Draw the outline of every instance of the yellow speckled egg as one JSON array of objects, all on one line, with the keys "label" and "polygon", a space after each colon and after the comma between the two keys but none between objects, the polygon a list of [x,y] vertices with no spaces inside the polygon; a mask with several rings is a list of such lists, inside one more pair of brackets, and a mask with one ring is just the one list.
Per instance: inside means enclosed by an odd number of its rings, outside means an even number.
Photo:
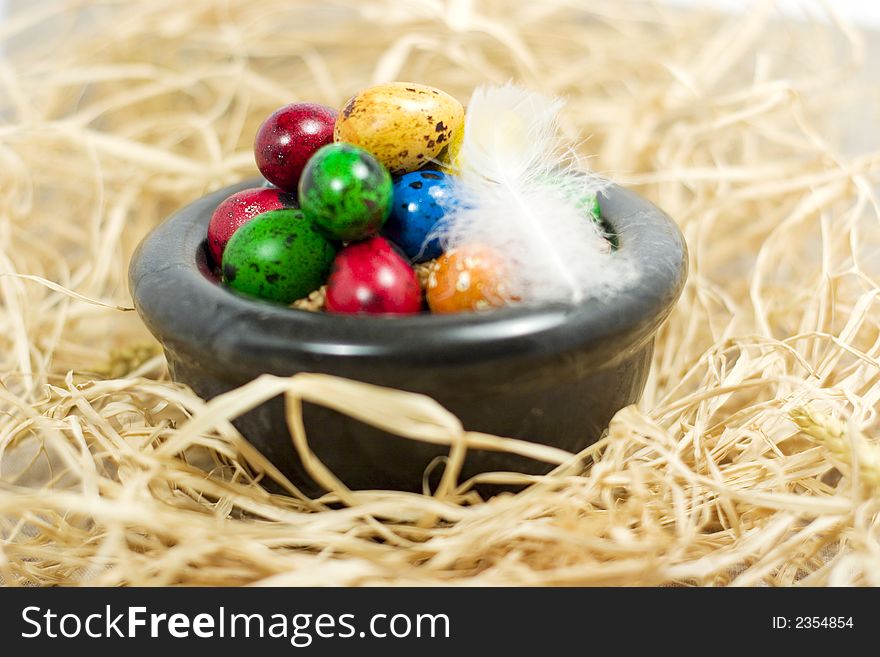
[{"label": "yellow speckled egg", "polygon": [[335,141],[355,144],[370,152],[395,175],[416,170],[438,156],[449,144],[458,142],[463,131],[464,109],[456,99],[441,90],[425,85],[403,82],[394,82],[370,87],[351,98],[339,114],[335,126]]},{"label": "yellow speckled egg", "polygon": [[448,146],[441,151],[437,158],[440,164],[440,169],[445,172],[451,175],[457,175],[461,168],[461,161],[459,155],[464,136],[464,130],[463,128],[456,133],[454,133]]}]

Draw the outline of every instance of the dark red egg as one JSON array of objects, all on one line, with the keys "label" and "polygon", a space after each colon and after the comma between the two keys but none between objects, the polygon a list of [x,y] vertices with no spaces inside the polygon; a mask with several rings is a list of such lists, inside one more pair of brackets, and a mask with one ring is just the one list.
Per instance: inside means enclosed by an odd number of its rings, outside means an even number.
[{"label": "dark red egg", "polygon": [[400,314],[411,314],[420,312],[422,306],[421,291],[416,274],[406,260],[382,237],[374,237],[363,241],[350,244],[336,256],[329,279],[326,292],[326,310],[331,313]]},{"label": "dark red egg", "polygon": [[298,207],[296,197],[279,189],[273,188],[251,188],[235,193],[223,201],[215,210],[210,221],[207,232],[209,249],[215,264],[219,265],[222,260],[222,255],[230,238],[241,226],[258,215],[273,210]]},{"label": "dark red egg", "polygon": [[268,117],[258,129],[254,144],[254,149],[256,164],[263,175],[269,182],[289,192],[295,192],[303,169],[313,153],[326,144],[332,143],[337,111],[331,107],[310,103],[294,103],[280,108]]}]

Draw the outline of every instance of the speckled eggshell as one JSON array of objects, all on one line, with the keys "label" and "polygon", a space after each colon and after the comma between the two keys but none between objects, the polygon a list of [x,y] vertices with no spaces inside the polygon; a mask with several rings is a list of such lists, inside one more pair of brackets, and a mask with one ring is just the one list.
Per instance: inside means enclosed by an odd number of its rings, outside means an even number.
[{"label": "speckled eggshell", "polygon": [[223,255],[222,264],[223,281],[230,287],[244,294],[286,304],[307,295],[325,282],[337,250],[336,246],[322,235],[298,208],[272,211],[259,215],[241,227],[231,238]]},{"label": "speckled eggshell", "polygon": [[463,131],[464,109],[460,102],[445,92],[426,85],[403,82],[394,82],[370,87],[351,98],[339,114],[335,126],[335,141],[355,144],[369,151],[395,175],[417,170],[439,154],[448,144],[457,142],[458,136]]},{"label": "speckled eggshell", "polygon": [[422,306],[421,291],[416,273],[385,239],[377,236],[367,240],[348,245],[336,256],[326,290],[326,308],[328,312],[348,314],[411,314],[420,312]]},{"label": "speckled eggshell", "polygon": [[219,266],[224,249],[234,233],[243,225],[260,214],[273,210],[298,207],[296,197],[279,189],[262,187],[243,190],[226,198],[215,210],[210,221],[207,232],[209,250],[215,264]]},{"label": "speckled eggshell", "polygon": [[454,133],[449,144],[438,154],[437,159],[438,168],[443,171],[450,174],[455,175],[461,170],[460,151],[464,137],[464,129],[462,125],[462,129]]},{"label": "speckled eggshell", "polygon": [[311,220],[330,238],[346,241],[363,239],[377,233],[385,222],[390,211],[393,197],[392,180],[387,170],[367,151],[351,144],[335,143],[323,147],[311,158],[302,175],[299,186],[299,200],[304,213]]},{"label": "speckled eggshell", "polygon": [[403,250],[413,262],[422,262],[437,258],[442,252],[441,245],[436,238],[428,239],[444,217],[447,210],[453,203],[452,182],[449,175],[441,171],[423,170],[406,174],[394,182],[394,197],[391,214],[383,229],[383,233]]},{"label": "speckled eggshell", "polygon": [[302,172],[309,158],[321,147],[333,141],[333,134],[337,113],[335,109],[314,103],[294,103],[280,108],[268,117],[259,128],[255,136],[254,149],[256,164],[267,181],[289,192],[295,192]]},{"label": "speckled eggshell", "polygon": [[451,249],[438,258],[430,271],[426,288],[427,301],[431,311],[435,313],[450,313],[491,309],[503,306],[510,300],[505,284],[502,261],[496,252],[487,247],[476,245],[465,245],[458,248]]}]

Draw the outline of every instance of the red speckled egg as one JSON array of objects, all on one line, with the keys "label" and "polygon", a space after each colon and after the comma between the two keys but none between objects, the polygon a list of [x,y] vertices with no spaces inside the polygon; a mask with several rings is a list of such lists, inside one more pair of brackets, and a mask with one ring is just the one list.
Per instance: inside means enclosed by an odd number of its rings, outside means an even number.
[{"label": "red speckled egg", "polygon": [[266,119],[257,131],[254,146],[256,164],[263,175],[269,182],[289,192],[296,192],[301,173],[312,154],[324,145],[332,143],[337,111],[331,107],[310,103],[294,103],[280,108]]},{"label": "red speckled egg", "polygon": [[279,189],[271,188],[251,188],[235,193],[223,201],[215,210],[210,221],[207,233],[209,250],[215,264],[219,266],[222,260],[222,255],[230,238],[241,226],[260,214],[274,210],[289,208],[298,208],[296,197]]},{"label": "red speckled egg", "polygon": [[422,304],[420,288],[416,274],[404,258],[400,256],[386,240],[380,237],[374,237],[364,241],[350,244],[336,256],[328,283],[326,294],[326,310],[333,313],[400,314],[411,314],[420,312]]}]

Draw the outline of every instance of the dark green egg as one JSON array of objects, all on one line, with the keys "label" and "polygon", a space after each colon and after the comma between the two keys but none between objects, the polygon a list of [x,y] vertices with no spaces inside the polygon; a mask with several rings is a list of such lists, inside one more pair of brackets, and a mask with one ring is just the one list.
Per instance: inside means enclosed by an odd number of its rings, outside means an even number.
[{"label": "dark green egg", "polygon": [[348,241],[363,239],[377,233],[389,215],[393,198],[392,180],[387,170],[368,152],[354,145],[343,143],[334,143],[322,147],[310,159],[303,172],[299,182],[299,201],[305,216],[313,221],[325,234],[333,239]]},{"label": "dark green egg", "polygon": [[227,244],[222,260],[223,279],[231,288],[248,295],[287,304],[307,295],[321,286],[326,280],[337,250],[336,246],[319,232],[311,221],[307,220],[300,209],[279,209],[260,214],[237,230]]}]

